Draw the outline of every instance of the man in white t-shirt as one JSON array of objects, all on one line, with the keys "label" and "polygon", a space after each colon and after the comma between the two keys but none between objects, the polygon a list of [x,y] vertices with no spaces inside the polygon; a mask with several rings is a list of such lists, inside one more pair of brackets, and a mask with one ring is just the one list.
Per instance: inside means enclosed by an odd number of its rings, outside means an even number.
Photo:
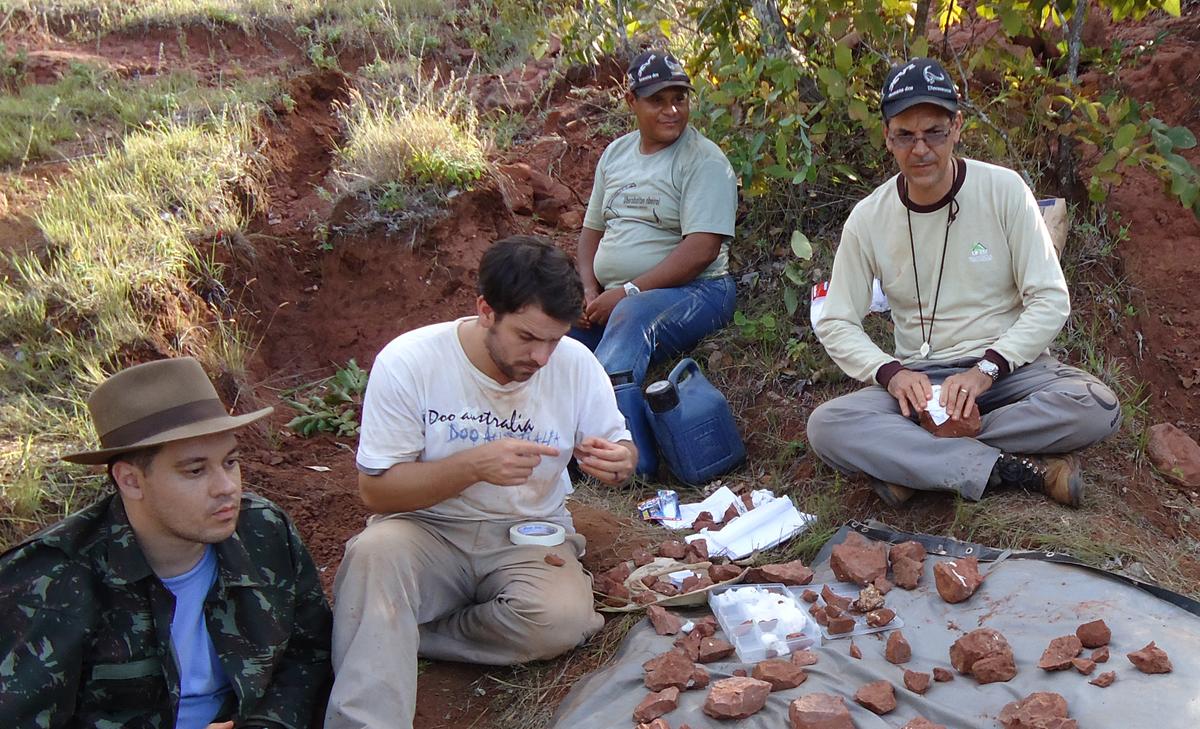
[{"label": "man in white t-shirt", "polygon": [[[916,489],[948,491],[976,501],[990,488],[1013,487],[1040,492],[1061,504],[1079,506],[1084,486],[1078,459],[1069,453],[1102,440],[1117,430],[1122,414],[1115,394],[1094,376],[1056,360],[1047,350],[1070,313],[1069,294],[1053,243],[1031,190],[1014,170],[953,155],[963,124],[954,82],[936,61],[915,58],[890,70],[881,95],[887,145],[901,171],[856,205],[844,226],[822,315],[814,327],[826,351],[844,372],[870,386],[819,406],[809,418],[807,433],[812,449],[829,464],[845,472],[866,474],[883,501],[896,506]],[[876,279],[880,280],[891,306],[895,345],[892,354],[881,350],[862,329]],[[981,416],[975,437],[937,438],[914,421],[933,405],[943,407],[956,428],[978,408]]]},{"label": "man in white t-shirt", "polygon": [[[376,356],[366,392],[357,460],[360,496],[375,514],[364,531],[349,543],[335,583],[334,687],[326,718],[326,729],[411,727],[414,718],[418,656],[499,666],[553,657],[573,648],[602,627],[603,618],[594,611],[590,579],[580,564],[585,539],[575,532],[564,501],[572,488],[565,467],[573,454],[584,472],[613,486],[628,480],[638,459],[604,369],[584,345],[564,336],[583,311],[583,288],[567,254],[540,239],[517,235],[494,244],[480,264],[477,316],[425,327],[398,336]],[[566,538],[558,545],[513,544],[509,529],[535,520],[562,527]]]}]

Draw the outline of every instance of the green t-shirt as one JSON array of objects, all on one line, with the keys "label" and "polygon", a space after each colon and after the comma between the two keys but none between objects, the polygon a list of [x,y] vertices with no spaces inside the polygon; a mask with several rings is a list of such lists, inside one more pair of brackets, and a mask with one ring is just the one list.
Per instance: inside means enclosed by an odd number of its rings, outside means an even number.
[{"label": "green t-shirt", "polygon": [[733,237],[737,200],[736,178],[728,161],[717,145],[689,126],[674,144],[647,156],[640,151],[640,132],[634,131],[611,142],[598,162],[584,226],[604,233],[594,259],[594,274],[603,288],[617,287],[648,271],[662,261],[686,235],[697,232],[715,233],[726,238],[717,257],[700,275],[701,279],[727,275],[729,238]]}]

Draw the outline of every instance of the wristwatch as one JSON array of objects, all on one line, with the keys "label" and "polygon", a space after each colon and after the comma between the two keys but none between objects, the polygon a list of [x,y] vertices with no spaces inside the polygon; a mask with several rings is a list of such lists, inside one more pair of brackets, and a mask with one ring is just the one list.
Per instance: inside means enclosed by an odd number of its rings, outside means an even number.
[{"label": "wristwatch", "polygon": [[640,289],[632,281],[628,281],[623,286],[626,296],[633,296],[641,293]]},{"label": "wristwatch", "polygon": [[997,380],[1000,374],[1000,370],[998,365],[986,359],[981,359],[976,363],[976,368],[985,375],[989,377],[994,382]]}]

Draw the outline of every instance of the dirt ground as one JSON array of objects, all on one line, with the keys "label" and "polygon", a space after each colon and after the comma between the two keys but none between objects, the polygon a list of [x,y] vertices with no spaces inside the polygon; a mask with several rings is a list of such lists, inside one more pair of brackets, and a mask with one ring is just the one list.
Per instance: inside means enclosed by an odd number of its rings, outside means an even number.
[{"label": "dirt ground", "polygon": [[[75,44],[48,34],[0,38],[10,49],[23,48],[39,61],[31,82],[46,83],[71,59],[110,64],[132,75],[189,67],[212,82],[232,68],[245,75],[296,74],[289,83],[295,108],[267,126],[270,206],[252,224],[247,237],[254,254],[228,258],[229,286],[254,313],[249,323],[261,342],[251,369],[257,397],[277,405],[280,390],[327,375],[353,357],[366,369],[382,345],[407,329],[472,313],[475,292],[474,268],[489,242],[512,233],[546,234],[571,251],[577,231],[563,215],[557,224],[509,211],[501,185],[492,180],[454,199],[448,215],[431,227],[392,233],[382,226],[331,235],[332,251],[316,245],[317,222],[325,221],[334,232],[356,217],[358,202],[335,206],[316,192],[329,173],[339,129],[333,103],[346,98],[347,80],[343,73],[314,71],[295,42],[281,35],[191,29],[180,38],[174,30],[109,36],[95,43]],[[1128,239],[1117,248],[1122,271],[1132,285],[1136,314],[1123,326],[1129,335],[1106,343],[1109,352],[1149,387],[1151,422],[1173,422],[1200,439],[1200,305],[1195,282],[1200,279],[1200,223],[1164,193],[1160,182],[1144,171],[1133,170],[1108,203],[1128,228]],[[367,514],[357,498],[352,440],[321,436],[303,440],[284,428],[292,413],[280,405],[267,426],[247,435],[245,481],[283,506],[295,518],[330,590],[346,541],[361,529]],[[544,122],[494,162],[500,165],[519,161],[563,184],[573,193],[565,211],[582,214],[595,163],[609,138],[598,132],[603,111],[588,95],[605,93],[612,80],[582,74],[554,88]],[[1147,40],[1162,29],[1174,31],[1165,43],[1116,81],[1135,98],[1155,105],[1157,116],[1200,134],[1200,24],[1195,11],[1181,19],[1107,29],[1125,40]],[[489,702],[503,687],[479,667],[429,663],[421,673],[417,727],[492,727]],[[1153,489],[1144,488],[1147,467],[1102,449],[1092,457],[1102,471],[1127,484],[1121,493],[1131,508],[1142,511],[1169,537],[1180,537],[1179,521]],[[627,517],[577,503],[573,509],[577,528],[589,540],[588,568],[605,568],[632,551]],[[47,180],[62,172],[62,165],[44,163],[21,172],[29,181],[20,195],[10,195],[0,222],[0,250],[19,250],[38,244],[27,214]],[[882,511],[864,486],[856,485],[849,495],[856,512],[888,519],[899,526],[947,522],[947,501],[921,498],[905,513]],[[770,399],[763,395],[762,404],[743,413],[752,461],[769,447],[754,435]],[[802,437],[804,418],[827,393],[816,390],[785,416],[794,437]],[[811,478],[813,465],[801,459],[790,474],[797,479]],[[1184,153],[1200,165],[1200,149]]]}]

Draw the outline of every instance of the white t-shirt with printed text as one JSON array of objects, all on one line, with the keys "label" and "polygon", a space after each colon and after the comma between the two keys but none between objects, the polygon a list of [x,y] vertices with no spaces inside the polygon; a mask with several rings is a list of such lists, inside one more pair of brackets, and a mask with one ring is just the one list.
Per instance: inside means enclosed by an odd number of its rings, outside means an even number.
[{"label": "white t-shirt with printed text", "polygon": [[501,438],[519,438],[558,448],[558,457],[544,457],[526,484],[509,488],[479,481],[456,496],[419,512],[446,518],[485,520],[568,518],[564,500],[572,489],[565,469],[575,446],[586,437],[595,436],[614,442],[631,439],[607,374],[591,352],[575,339],[563,337],[545,365],[526,381],[501,385],[475,367],[469,360],[459,338],[458,327],[474,317],[422,327],[399,336],[382,349],[372,367],[365,396],[357,460],[359,468],[369,472],[383,471],[398,463],[441,460],[462,451]]}]

